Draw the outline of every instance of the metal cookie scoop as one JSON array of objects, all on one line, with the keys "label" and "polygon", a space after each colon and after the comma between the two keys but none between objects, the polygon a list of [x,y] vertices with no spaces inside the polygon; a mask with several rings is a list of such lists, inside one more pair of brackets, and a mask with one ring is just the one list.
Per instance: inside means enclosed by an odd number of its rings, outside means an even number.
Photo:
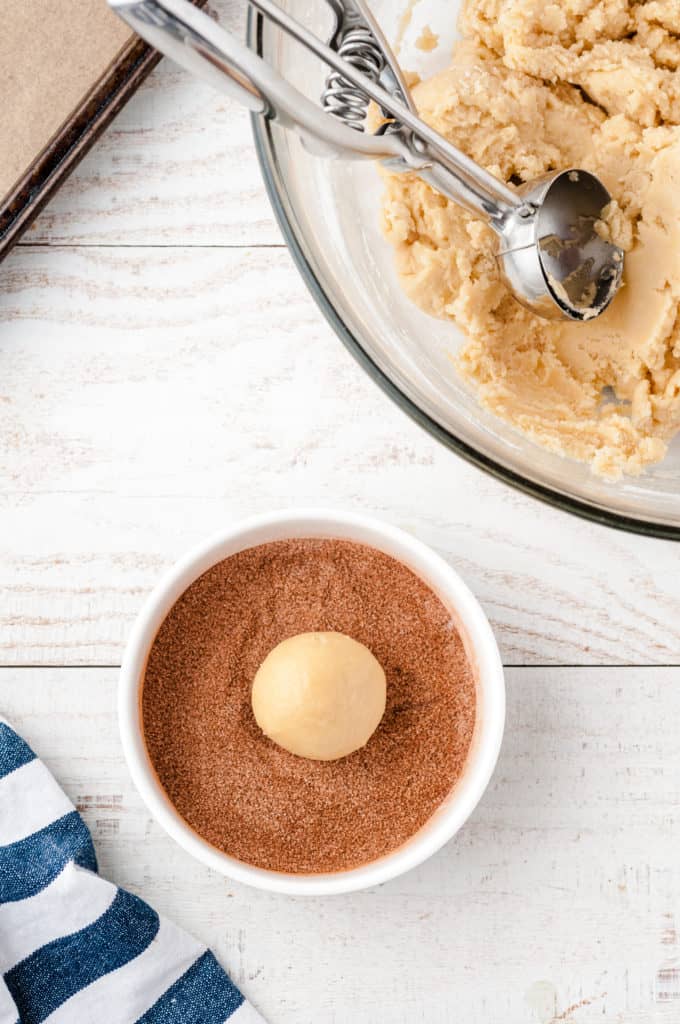
[{"label": "metal cookie scoop", "polygon": [[[544,318],[586,321],[605,311],[622,282],[624,251],[601,237],[595,228],[611,198],[599,179],[584,170],[569,169],[513,189],[487,172],[426,124],[417,115],[401,70],[364,0],[326,0],[335,18],[329,46],[270,0],[250,0],[250,4],[331,67],[322,99],[323,109],[299,92],[245,45],[186,0],[109,0],[110,5],[142,38],[186,68],[244,103],[248,108],[298,132],[308,148],[325,156],[379,159],[390,171],[415,173],[434,188],[491,226],[498,238],[497,260],[504,279],[517,300]],[[365,119],[371,100],[382,113],[383,121],[375,133],[368,132]]]}]

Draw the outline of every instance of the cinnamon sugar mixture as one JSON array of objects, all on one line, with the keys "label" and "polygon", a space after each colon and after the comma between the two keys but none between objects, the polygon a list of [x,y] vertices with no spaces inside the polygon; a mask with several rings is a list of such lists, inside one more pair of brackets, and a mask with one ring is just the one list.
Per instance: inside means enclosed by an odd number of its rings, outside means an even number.
[{"label": "cinnamon sugar mixture", "polygon": [[[150,653],[142,694],[143,729],[150,758],[169,798],[189,825],[217,848],[252,865],[291,873],[334,871],[353,868],[388,853],[409,839],[431,816],[460,776],[471,741],[475,718],[475,681],[459,635],[440,599],[403,564],[370,547],[342,540],[300,539],[265,544],[224,559],[193,583],[177,602],[162,625]],[[261,733],[251,711],[250,690],[256,670],[268,652],[280,641],[303,631],[341,631],[366,645],[379,660],[387,676],[387,708],[381,724],[364,748],[336,762],[314,762],[285,752]]]}]

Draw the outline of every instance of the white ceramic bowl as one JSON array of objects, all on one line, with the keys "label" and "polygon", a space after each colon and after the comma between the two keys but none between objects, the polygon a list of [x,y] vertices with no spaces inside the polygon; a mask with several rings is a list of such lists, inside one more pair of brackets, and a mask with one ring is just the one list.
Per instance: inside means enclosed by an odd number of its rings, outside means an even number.
[{"label": "white ceramic bowl", "polygon": [[[119,720],[124,753],[135,785],[155,819],[183,848],[210,867],[238,881],[270,891],[292,894],[334,894],[358,890],[384,882],[418,865],[442,847],[463,825],[485,790],[497,760],[504,728],[505,694],[502,664],[490,624],[476,599],[454,570],[440,557],[410,534],[364,515],[320,509],[302,509],[261,515],[234,524],[188,553],[163,578],[146,601],[134,625],[124,657],[119,688]],[[476,674],[477,714],[472,743],[463,775],[434,815],[408,842],[384,857],[348,871],[322,874],[288,874],[262,869],[228,856],[201,838],[179,815],[165,794],[152,770],[141,732],[140,695],[148,654],[161,624],[176,601],[189,585],[217,562],[241,550],[266,542],[297,537],[345,538],[374,547],[406,564],[438,594],[457,624]]]}]

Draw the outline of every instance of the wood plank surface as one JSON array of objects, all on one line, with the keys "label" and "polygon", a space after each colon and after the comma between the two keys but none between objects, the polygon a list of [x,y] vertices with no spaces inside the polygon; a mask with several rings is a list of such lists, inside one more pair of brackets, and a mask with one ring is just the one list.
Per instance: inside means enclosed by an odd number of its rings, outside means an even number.
[{"label": "wood plank surface", "polygon": [[508,670],[508,724],[498,768],[487,794],[462,832],[426,865],[380,888],[337,898],[287,898],[252,891],[206,870],[182,851],[153,822],[130,783],[120,750],[115,713],[115,670],[0,670],[0,707],[45,760],[92,827],[102,872],[145,898],[214,948],[237,982],[273,1024],[453,1024],[675,1024],[680,1013],[678,798],[680,689],[677,669],[610,669],[525,668]]},{"label": "wood plank surface", "polygon": [[24,247],[11,254],[0,275],[0,437],[0,662],[6,664],[118,664],[132,619],[161,572],[193,544],[244,514],[290,505],[316,504],[365,509],[412,531],[456,565],[490,614],[507,664],[674,664],[680,662],[680,549],[671,543],[635,537],[582,522],[512,491],[452,455],[413,424],[370,381],[324,323],[284,249]]}]

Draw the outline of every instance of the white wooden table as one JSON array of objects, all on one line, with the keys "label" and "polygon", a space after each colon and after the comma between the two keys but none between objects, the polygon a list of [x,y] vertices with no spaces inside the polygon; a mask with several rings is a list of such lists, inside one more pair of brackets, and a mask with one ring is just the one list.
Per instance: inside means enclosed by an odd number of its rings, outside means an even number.
[{"label": "white wooden table", "polygon": [[[246,115],[164,61],[0,270],[0,708],[45,758],[92,827],[103,871],[211,944],[240,986],[273,1024],[522,1024],[679,1021],[680,1017],[680,549],[670,543],[629,536],[578,521],[511,491],[446,452],[390,404],[347,354],[315,309],[283,246],[260,182]],[[249,891],[203,869],[164,837],[133,790],[121,755],[114,710],[117,669],[131,620],[160,573],[194,542],[241,515],[295,502],[365,509],[413,531],[456,565],[488,610],[508,668],[508,726],[500,763],[488,794],[459,837],[422,868],[377,890],[335,899],[290,899]],[[241,3],[215,3],[219,16],[238,26]]]}]

